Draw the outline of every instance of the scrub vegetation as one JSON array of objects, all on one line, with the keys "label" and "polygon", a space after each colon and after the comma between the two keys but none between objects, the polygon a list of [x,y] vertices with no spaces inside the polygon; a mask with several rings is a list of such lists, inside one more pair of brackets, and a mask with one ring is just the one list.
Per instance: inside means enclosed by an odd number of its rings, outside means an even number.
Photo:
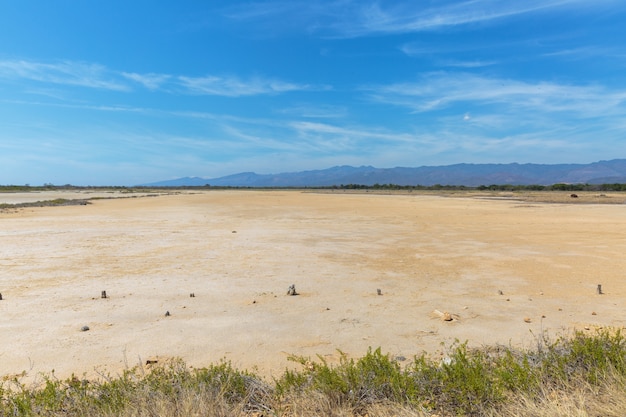
[{"label": "scrub vegetation", "polygon": [[204,368],[191,368],[180,360],[133,368],[115,376],[103,375],[96,381],[74,376],[61,381],[53,375],[42,376],[39,383],[22,384],[20,376],[5,377],[0,388],[0,416],[313,416],[464,416],[626,416],[626,340],[620,329],[601,329],[594,332],[579,332],[551,341],[544,335],[537,338],[537,346],[525,351],[504,346],[490,346],[471,350],[466,343],[457,343],[447,349],[447,356],[434,358],[425,354],[408,360],[382,353],[380,349],[372,349],[363,357],[354,359],[342,354],[339,363],[329,364],[322,358],[291,357],[295,365],[273,381],[267,381],[250,372],[236,369],[226,361]]}]

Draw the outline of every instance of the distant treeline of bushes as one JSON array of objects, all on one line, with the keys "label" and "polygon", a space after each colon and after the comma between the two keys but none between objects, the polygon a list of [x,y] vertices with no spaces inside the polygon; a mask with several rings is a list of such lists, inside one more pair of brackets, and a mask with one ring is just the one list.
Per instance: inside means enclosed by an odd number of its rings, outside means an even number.
[{"label": "distant treeline of bushes", "polygon": [[435,184],[430,186],[418,185],[380,184],[376,183],[372,185],[356,184],[344,184],[328,186],[310,186],[294,187],[290,186],[278,187],[223,186],[213,186],[209,184],[198,186],[177,186],[169,187],[133,186],[129,187],[123,186],[76,186],[68,184],[59,186],[46,183],[42,186],[18,185],[0,185],[0,192],[16,192],[49,191],[113,190],[125,192],[138,192],[158,189],[179,190],[210,189],[325,189],[360,190],[404,190],[408,191],[415,190],[448,190],[511,191],[588,191],[605,192],[626,191],[626,183],[599,184],[565,183],[560,183],[549,185],[540,185],[536,184],[524,185],[502,184],[482,185],[478,186],[450,185]]},{"label": "distant treeline of bushes", "polygon": [[475,187],[452,185],[446,185],[436,184],[431,186],[413,185],[381,184],[367,185],[351,184],[327,187],[320,187],[318,188],[346,189],[365,190],[369,189],[376,190],[477,190],[484,191],[488,190],[493,191],[626,191],[626,184],[621,183],[609,184],[571,184],[559,183],[551,185],[520,185],[504,184],[482,185]]}]

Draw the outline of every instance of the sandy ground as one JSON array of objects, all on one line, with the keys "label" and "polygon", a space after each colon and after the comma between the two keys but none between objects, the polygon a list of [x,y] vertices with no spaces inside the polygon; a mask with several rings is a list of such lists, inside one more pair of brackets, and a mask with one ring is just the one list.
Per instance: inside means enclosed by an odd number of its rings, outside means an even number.
[{"label": "sandy ground", "polygon": [[[451,198],[423,195],[321,194],[292,191],[211,191],[145,198],[98,200],[87,206],[32,208],[0,213],[0,376],[27,372],[27,379],[54,370],[56,376],[114,374],[153,358],[179,357],[197,368],[226,358],[238,367],[257,370],[263,377],[279,376],[290,363],[287,359],[290,354],[337,359],[338,349],[356,357],[373,347],[408,359],[425,351],[439,356],[456,338],[473,346],[496,343],[532,347],[544,331],[555,337],[574,328],[624,325],[626,321],[626,204],[547,204],[493,199]],[[444,322],[433,311],[450,312],[456,320]],[[286,296],[290,284],[295,284],[299,296]],[[596,295],[597,284],[602,284],[604,295]],[[110,297],[101,299],[103,289]]]}]

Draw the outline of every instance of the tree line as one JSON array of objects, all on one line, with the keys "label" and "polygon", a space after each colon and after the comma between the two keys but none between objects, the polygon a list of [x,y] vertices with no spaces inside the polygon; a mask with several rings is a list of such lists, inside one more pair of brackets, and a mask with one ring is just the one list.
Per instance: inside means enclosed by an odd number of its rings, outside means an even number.
[{"label": "tree line", "polygon": [[474,186],[433,184],[429,186],[419,185],[380,184],[376,183],[372,185],[360,184],[345,184],[326,186],[261,187],[239,186],[212,186],[208,184],[200,186],[188,186],[158,187],[144,186],[140,187],[112,186],[84,186],[43,184],[43,186],[17,185],[0,185],[0,192],[18,192],[68,190],[114,190],[132,192],[145,191],[159,189],[237,189],[323,189],[358,190],[403,190],[407,191],[416,190],[436,191],[441,190],[461,191],[466,190],[493,191],[576,191],[613,192],[626,191],[626,183],[597,184],[563,183],[558,183],[550,185],[543,185],[533,184],[527,185],[497,184]]},{"label": "tree line", "polygon": [[327,187],[319,187],[324,188],[354,190],[454,190],[505,191],[596,191],[600,192],[613,191],[626,191],[626,183],[600,184],[574,184],[560,183],[549,185],[540,185],[536,184],[524,185],[502,184],[482,185],[474,187],[459,185],[445,185],[437,184],[429,186],[417,185],[377,184],[370,185],[351,184]]}]

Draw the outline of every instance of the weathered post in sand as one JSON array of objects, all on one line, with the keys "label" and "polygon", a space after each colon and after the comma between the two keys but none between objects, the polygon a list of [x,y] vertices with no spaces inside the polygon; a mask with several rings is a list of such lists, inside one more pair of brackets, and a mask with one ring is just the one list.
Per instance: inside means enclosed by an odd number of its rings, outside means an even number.
[{"label": "weathered post in sand", "polygon": [[382,290],[381,289],[377,289],[377,295],[380,295],[378,296],[382,295]]},{"label": "weathered post in sand", "polygon": [[288,295],[293,296],[298,295],[295,288],[295,284],[291,284],[293,285],[289,286],[287,293]]},{"label": "weathered post in sand", "polygon": [[602,295],[603,294],[602,290],[601,286],[602,288],[601,284],[598,284],[597,287],[597,293],[598,295]]},{"label": "weathered post in sand", "polygon": [[107,297],[106,291],[102,290],[104,291],[101,291],[101,298],[106,299]]},{"label": "weathered post in sand", "polygon": [[2,295],[0,292],[0,300],[2,300]]}]

